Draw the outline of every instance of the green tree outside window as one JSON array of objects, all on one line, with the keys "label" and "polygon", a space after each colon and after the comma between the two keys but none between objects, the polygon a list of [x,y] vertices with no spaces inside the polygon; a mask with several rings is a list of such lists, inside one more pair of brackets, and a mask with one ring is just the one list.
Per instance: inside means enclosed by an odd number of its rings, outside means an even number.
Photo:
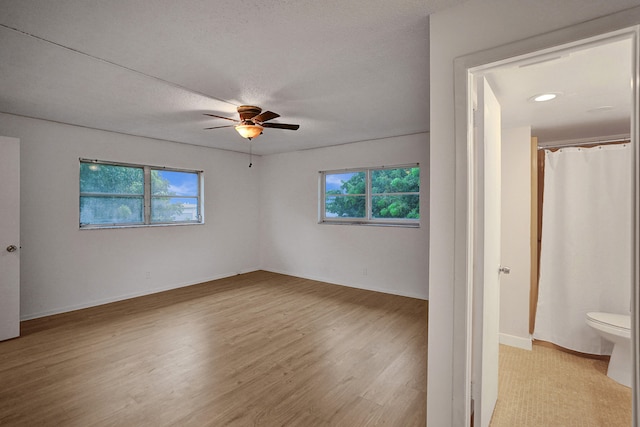
[{"label": "green tree outside window", "polygon": [[420,176],[420,167],[415,167],[372,169],[368,175],[365,171],[360,171],[325,174],[325,217],[330,218],[367,218],[366,203],[368,195],[367,188],[367,175],[371,180],[371,189],[370,202],[372,219],[411,220],[418,220],[420,216],[419,206]]}]

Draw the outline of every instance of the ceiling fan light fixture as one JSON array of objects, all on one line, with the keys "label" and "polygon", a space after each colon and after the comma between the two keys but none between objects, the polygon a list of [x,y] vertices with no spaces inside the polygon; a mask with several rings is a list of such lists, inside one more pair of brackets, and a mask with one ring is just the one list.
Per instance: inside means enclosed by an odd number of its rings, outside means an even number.
[{"label": "ceiling fan light fixture", "polygon": [[241,125],[235,126],[236,131],[244,138],[251,140],[251,139],[255,138],[261,134],[263,130],[262,126],[255,124],[243,124]]}]

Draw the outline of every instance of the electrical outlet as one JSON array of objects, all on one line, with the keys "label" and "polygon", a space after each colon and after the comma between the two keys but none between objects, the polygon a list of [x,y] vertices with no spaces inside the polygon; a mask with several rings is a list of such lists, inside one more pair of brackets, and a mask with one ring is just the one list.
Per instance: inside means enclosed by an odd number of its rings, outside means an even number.
[{"label": "electrical outlet", "polygon": [[146,273],[146,279],[150,279],[151,278],[151,274],[148,270]]}]

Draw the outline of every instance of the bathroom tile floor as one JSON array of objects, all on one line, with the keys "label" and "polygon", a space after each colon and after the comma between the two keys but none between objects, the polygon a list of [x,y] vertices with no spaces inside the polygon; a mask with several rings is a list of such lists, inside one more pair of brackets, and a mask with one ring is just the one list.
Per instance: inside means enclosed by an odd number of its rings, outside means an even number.
[{"label": "bathroom tile floor", "polygon": [[499,392],[497,405],[491,423],[491,427],[533,426],[537,427],[544,426],[586,426],[627,427],[631,425],[632,397],[631,389],[617,383],[606,376],[607,361],[584,358],[555,349],[534,344],[532,351],[500,345]]}]

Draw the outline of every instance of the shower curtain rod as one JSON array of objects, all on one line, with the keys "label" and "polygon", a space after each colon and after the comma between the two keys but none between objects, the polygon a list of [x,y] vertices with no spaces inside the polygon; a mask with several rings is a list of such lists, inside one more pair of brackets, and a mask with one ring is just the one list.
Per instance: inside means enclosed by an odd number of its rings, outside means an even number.
[{"label": "shower curtain rod", "polygon": [[569,142],[562,144],[538,146],[537,149],[542,150],[549,148],[561,148],[577,146],[590,145],[596,145],[614,143],[616,142],[620,143],[629,142],[632,140],[628,137],[624,137],[622,138],[617,138],[604,140],[586,141],[579,141]]}]

